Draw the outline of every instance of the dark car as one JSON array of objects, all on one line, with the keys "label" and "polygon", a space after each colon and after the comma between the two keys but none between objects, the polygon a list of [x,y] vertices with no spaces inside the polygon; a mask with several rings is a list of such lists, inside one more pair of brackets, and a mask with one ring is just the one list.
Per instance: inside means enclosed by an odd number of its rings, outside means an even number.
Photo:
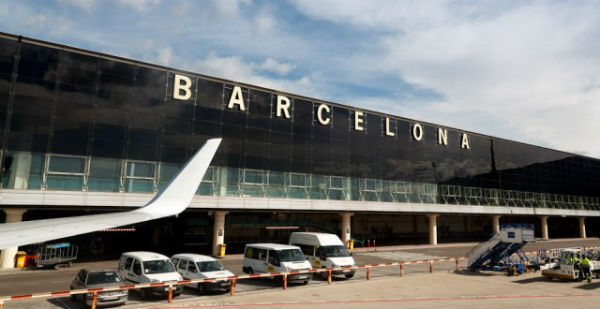
[{"label": "dark car", "polygon": [[[71,284],[71,289],[84,289],[105,287],[117,287],[123,285],[123,281],[115,270],[95,270],[81,269],[76,276]],[[120,305],[125,304],[128,299],[128,290],[115,290],[111,291],[99,291],[97,297],[97,306]],[[85,293],[83,294],[70,295],[72,299],[81,299],[85,305],[90,306],[92,305],[93,293]]]}]

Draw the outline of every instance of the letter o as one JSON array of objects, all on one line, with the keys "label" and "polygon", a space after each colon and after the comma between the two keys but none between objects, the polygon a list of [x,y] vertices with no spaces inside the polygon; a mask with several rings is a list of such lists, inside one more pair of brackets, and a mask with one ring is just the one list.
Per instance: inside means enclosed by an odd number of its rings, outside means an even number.
[{"label": "letter o", "polygon": [[412,134],[413,138],[417,141],[421,141],[423,137],[424,133],[423,126],[418,123],[414,123],[412,129]]}]

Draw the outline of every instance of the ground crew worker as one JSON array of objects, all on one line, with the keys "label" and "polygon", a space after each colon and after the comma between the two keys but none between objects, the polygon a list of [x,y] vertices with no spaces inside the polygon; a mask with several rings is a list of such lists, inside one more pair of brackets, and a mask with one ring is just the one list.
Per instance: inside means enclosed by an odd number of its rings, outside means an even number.
[{"label": "ground crew worker", "polygon": [[568,253],[565,259],[567,264],[573,264],[573,257],[572,253]]},{"label": "ground crew worker", "polygon": [[583,277],[589,281],[591,281],[591,263],[589,259],[588,259],[586,255],[583,255],[581,261],[581,266]]}]

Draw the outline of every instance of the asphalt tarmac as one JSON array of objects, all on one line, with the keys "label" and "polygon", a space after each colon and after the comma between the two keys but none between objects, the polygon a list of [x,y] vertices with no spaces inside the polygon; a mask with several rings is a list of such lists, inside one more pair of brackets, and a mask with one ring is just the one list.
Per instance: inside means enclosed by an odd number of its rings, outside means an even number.
[{"label": "asphalt tarmac", "polygon": [[[0,295],[4,296],[68,290],[71,282],[77,272],[82,268],[116,268],[118,260],[87,263],[74,263],[71,268],[64,268],[57,270],[28,270],[0,272]],[[447,244],[436,246],[388,247],[373,249],[357,249],[353,254],[357,265],[366,264],[382,263],[464,256],[473,246],[473,244]],[[600,240],[596,238],[578,239],[543,241],[527,244],[524,251],[536,251],[542,249],[581,246],[591,247],[600,245]],[[5,308],[30,308],[34,303],[36,307],[49,308],[80,308],[81,304],[65,298],[42,299],[31,301],[10,301],[5,304]],[[246,293],[281,289],[281,285],[268,278],[255,278],[253,279],[239,280],[236,287],[236,292],[242,294]],[[389,267],[373,268],[371,272],[371,279],[398,276],[400,272],[399,267]],[[233,256],[222,260],[223,265],[236,274],[242,275],[242,261],[240,256]],[[405,265],[404,272],[407,276],[429,273],[429,265],[425,264]],[[342,277],[334,277],[334,283],[348,283],[358,281],[366,281],[366,270],[358,270],[354,278],[349,280]],[[434,264],[434,273],[446,273],[453,272],[455,268],[454,262],[443,262]],[[193,299],[201,295],[197,290],[186,288],[179,299]],[[141,306],[148,301],[141,300],[136,292],[131,292],[129,304]],[[315,276],[308,286],[319,285],[326,285],[327,281]],[[220,292],[211,292],[210,296],[219,296]],[[290,289],[301,287],[290,283]]]}]

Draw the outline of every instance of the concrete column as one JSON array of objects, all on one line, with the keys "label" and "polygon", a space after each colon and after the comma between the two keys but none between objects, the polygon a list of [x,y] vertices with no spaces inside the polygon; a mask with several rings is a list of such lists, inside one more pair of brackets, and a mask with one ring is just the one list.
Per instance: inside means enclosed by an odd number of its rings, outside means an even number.
[{"label": "concrete column", "polygon": [[542,239],[549,239],[548,227],[548,223],[547,222],[548,216],[542,216],[540,217],[541,223],[541,235]]},{"label": "concrete column", "polygon": [[214,218],[213,241],[213,248],[212,252],[213,256],[218,256],[219,252],[219,244],[224,244],[225,224],[225,216],[230,212],[222,211],[215,211],[213,214]]},{"label": "concrete column", "polygon": [[492,229],[493,233],[498,233],[500,230],[500,215],[492,215]]},{"label": "concrete column", "polygon": [[579,230],[580,238],[586,238],[585,218],[586,217],[579,217]]},{"label": "concrete column", "polygon": [[341,213],[340,212],[341,220],[341,227],[340,225],[341,231],[341,239],[343,243],[347,246],[348,242],[351,238],[351,217],[354,213],[345,212]]},{"label": "concrete column", "polygon": [[[16,247],[12,247],[1,251],[0,256],[0,268],[6,269],[15,267],[15,256],[18,250],[18,246]],[[8,208],[3,210],[6,214],[6,223],[17,222],[21,222],[23,214],[26,212],[26,209],[20,208]]]},{"label": "concrete column", "polygon": [[429,222],[429,243],[432,245],[437,245],[437,217],[440,215],[434,214],[428,214]]}]

